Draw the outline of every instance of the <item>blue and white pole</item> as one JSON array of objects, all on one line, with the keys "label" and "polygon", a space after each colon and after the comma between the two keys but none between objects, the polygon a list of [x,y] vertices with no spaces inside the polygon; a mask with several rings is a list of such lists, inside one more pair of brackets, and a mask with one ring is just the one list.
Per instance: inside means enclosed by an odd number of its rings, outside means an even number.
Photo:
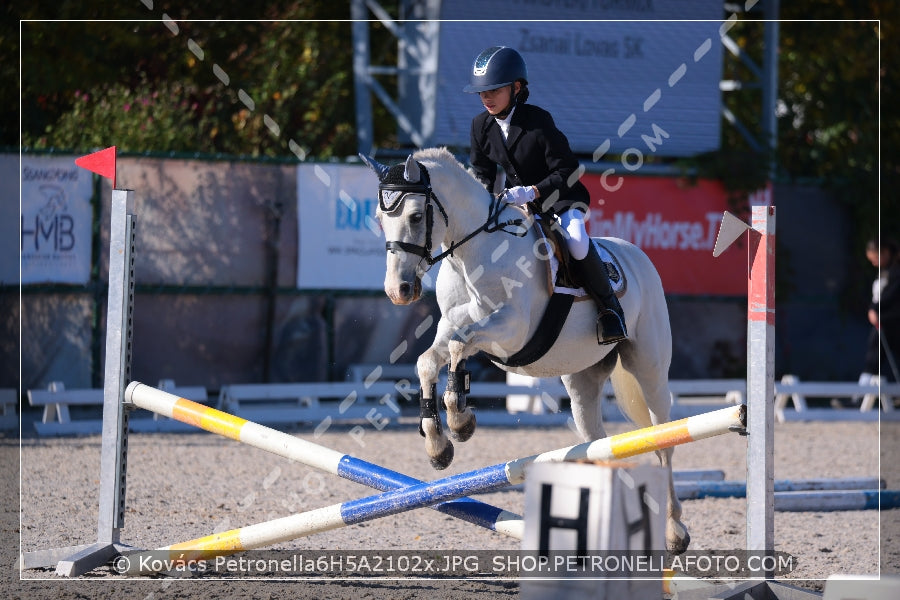
[{"label": "blue and white pole", "polygon": [[[420,482],[372,496],[333,505],[168,546],[155,552],[166,551],[173,560],[190,561],[257,548],[337,528],[461,498],[473,493],[494,491],[524,481],[526,468],[536,462],[559,462],[570,460],[606,461],[620,459],[718,435],[745,428],[745,406],[735,406],[667,423],[503,463],[429,482]],[[291,454],[279,445],[287,437],[293,447],[300,440],[224,413],[169,395],[144,385],[132,383],[126,391],[126,399],[138,406],[242,441],[254,439],[254,445],[284,456]],[[328,463],[323,456],[316,457],[321,469],[355,478],[371,477],[380,467],[362,461],[337,459],[337,452],[328,450],[332,455]],[[305,463],[303,452],[298,460]],[[280,440],[272,446],[271,439]],[[260,438],[255,438],[259,427]]]},{"label": "blue and white pole", "polygon": [[[138,382],[131,382],[125,392],[124,401],[144,409],[306,465],[382,491],[409,487],[423,482],[409,476],[247,420],[168,393]],[[522,538],[524,526],[521,516],[472,498],[459,498],[445,502],[436,502],[432,508],[446,514],[518,539]]]}]

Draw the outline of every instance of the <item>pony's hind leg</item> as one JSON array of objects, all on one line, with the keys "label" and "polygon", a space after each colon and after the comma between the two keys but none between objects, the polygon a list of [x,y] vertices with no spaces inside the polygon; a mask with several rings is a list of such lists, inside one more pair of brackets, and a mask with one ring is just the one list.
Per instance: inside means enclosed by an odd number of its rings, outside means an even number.
[{"label": "pony's hind leg", "polygon": [[[672,554],[680,554],[686,551],[690,542],[690,536],[682,520],[682,506],[677,496],[674,483],[672,460],[675,449],[671,447],[656,452],[660,465],[666,469],[668,475],[666,532],[667,550]],[[670,420],[671,396],[667,377],[657,375],[651,377],[647,373],[641,381],[641,385],[648,407],[651,423],[656,425]]]},{"label": "pony's hind leg", "polygon": [[[648,344],[638,345],[637,339],[649,339],[646,327],[638,329],[646,323],[640,322],[635,339],[619,345],[621,367],[617,367],[613,375],[613,380],[616,393],[627,407],[626,414],[640,427],[656,425],[669,421],[671,405],[671,395],[668,383],[669,354],[665,353],[666,344]],[[676,494],[672,472],[672,460],[674,448],[667,448],[656,452],[660,465],[665,468],[668,476],[666,534],[667,550],[672,554],[682,554],[689,546],[690,536],[682,520],[682,506]]]},{"label": "pony's hind leg", "polygon": [[456,440],[462,442],[467,441],[474,434],[476,427],[476,418],[471,408],[466,405],[466,393],[468,389],[468,373],[465,369],[465,359],[461,356],[465,346],[457,340],[451,340],[448,345],[450,353],[450,361],[448,373],[448,384],[443,397],[443,401],[447,412],[447,424],[451,431],[451,436]]},{"label": "pony's hind leg", "polygon": [[592,441],[607,436],[602,421],[602,399],[603,387],[610,374],[615,363],[615,352],[598,363],[578,373],[563,375],[561,379],[570,397],[573,417],[578,431],[584,441]]},{"label": "pony's hind leg", "polygon": [[691,539],[690,535],[681,519],[682,515],[682,508],[676,493],[672,473],[672,457],[674,449],[670,447],[656,452],[660,465],[667,469],[668,475],[666,534],[667,549],[670,554],[681,554],[687,550]]},{"label": "pony's hind leg", "polygon": [[436,395],[436,387],[440,365],[432,348],[417,358],[417,372],[420,382],[420,433],[425,439],[426,452],[429,456],[432,467],[438,470],[444,469],[452,462],[454,455],[453,445],[443,431]]}]

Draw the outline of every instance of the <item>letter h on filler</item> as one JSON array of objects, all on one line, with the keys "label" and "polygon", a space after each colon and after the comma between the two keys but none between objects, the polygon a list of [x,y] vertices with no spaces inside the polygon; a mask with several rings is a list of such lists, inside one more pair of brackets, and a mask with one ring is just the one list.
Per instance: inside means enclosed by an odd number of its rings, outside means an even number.
[{"label": "letter h on filler", "polygon": [[[525,599],[553,597],[557,600],[579,598],[661,598],[662,590],[659,579],[662,575],[661,557],[665,555],[665,513],[667,506],[667,477],[663,467],[620,462],[603,464],[564,462],[560,463],[535,463],[529,469],[525,491],[525,527],[521,550],[549,558],[544,563],[548,567],[541,572],[521,574],[521,597]],[[647,555],[649,560],[637,560],[640,555]]]}]

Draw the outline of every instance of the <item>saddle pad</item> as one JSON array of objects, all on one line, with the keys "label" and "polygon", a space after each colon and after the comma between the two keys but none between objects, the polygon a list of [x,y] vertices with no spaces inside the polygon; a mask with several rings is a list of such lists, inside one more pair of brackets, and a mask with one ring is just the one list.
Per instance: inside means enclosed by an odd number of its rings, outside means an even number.
[{"label": "saddle pad", "polygon": [[[617,297],[622,297],[626,291],[627,283],[624,272],[615,256],[596,237],[590,240],[595,246],[607,272],[613,290]],[[547,262],[549,270],[549,281],[553,282],[552,292],[565,294],[574,296],[578,298],[586,296],[586,292],[581,287],[577,288],[570,287],[560,281],[559,257],[557,252],[553,252]],[[541,217],[537,216],[535,220],[535,227],[545,242],[555,247],[547,238],[544,229],[538,221]],[[562,244],[562,240],[557,240]]]}]

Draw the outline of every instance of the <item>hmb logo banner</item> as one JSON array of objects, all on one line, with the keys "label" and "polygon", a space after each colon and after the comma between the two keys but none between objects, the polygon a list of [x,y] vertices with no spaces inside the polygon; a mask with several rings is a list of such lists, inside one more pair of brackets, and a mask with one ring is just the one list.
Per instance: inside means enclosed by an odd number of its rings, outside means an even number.
[{"label": "hmb logo banner", "polygon": [[21,193],[20,243],[22,283],[55,283],[86,284],[90,278],[92,214],[91,202],[92,190],[92,174],[75,166],[73,158],[22,156]]}]

